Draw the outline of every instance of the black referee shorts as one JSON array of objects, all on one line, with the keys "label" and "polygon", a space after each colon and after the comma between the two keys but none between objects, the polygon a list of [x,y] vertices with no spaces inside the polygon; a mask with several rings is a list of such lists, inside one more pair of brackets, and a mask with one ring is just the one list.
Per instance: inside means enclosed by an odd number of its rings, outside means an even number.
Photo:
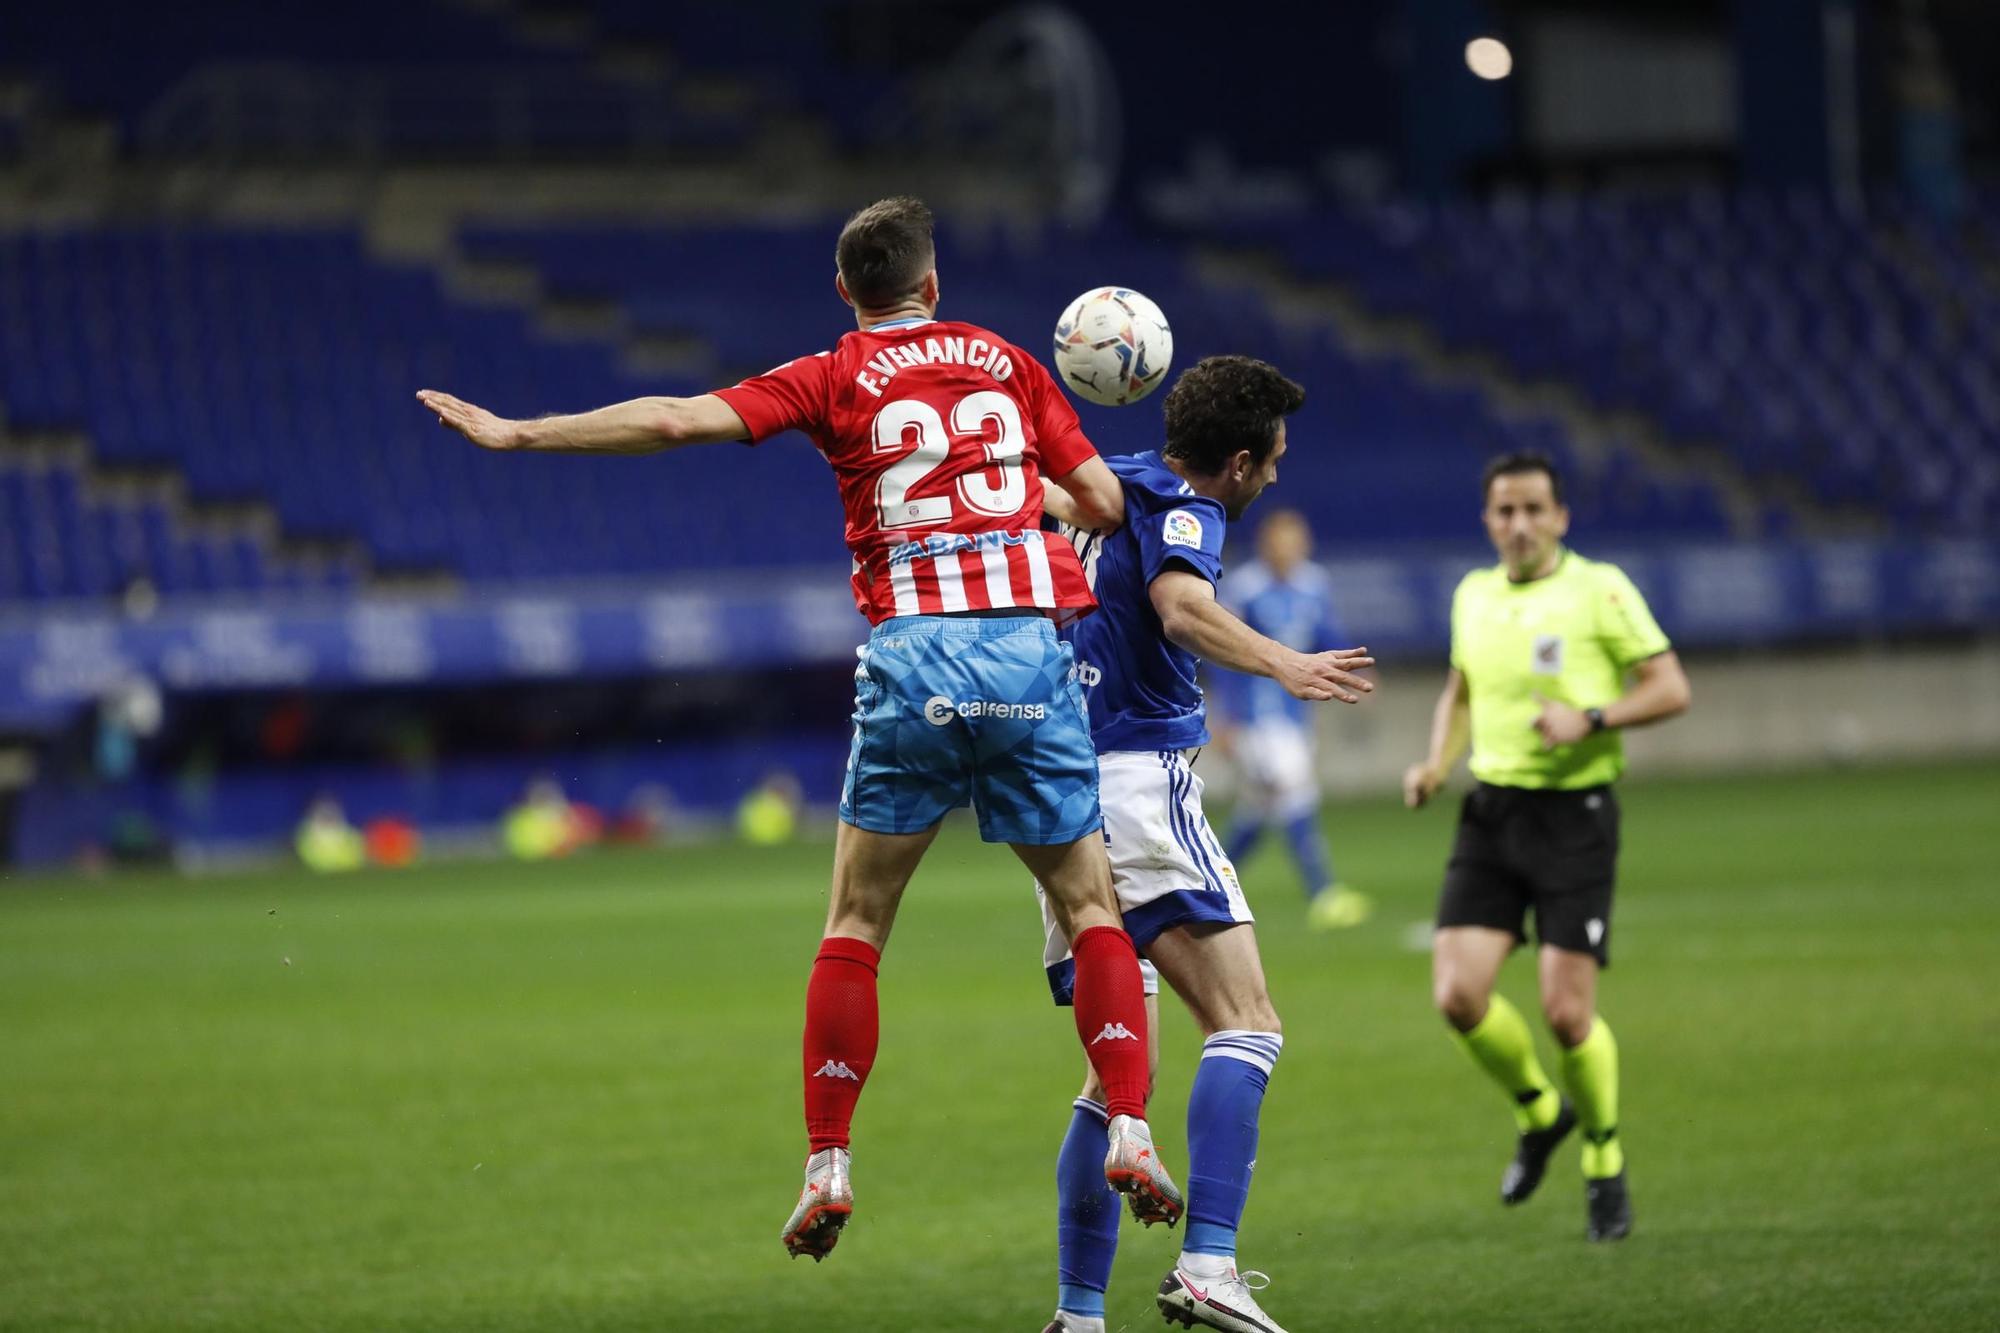
[{"label": "black referee shorts", "polygon": [[1619,807],[1610,786],[1568,791],[1511,788],[1481,783],[1466,796],[1439,903],[1437,927],[1477,926],[1506,931],[1525,943],[1526,914],[1533,909],[1540,943],[1594,956],[1601,966],[1608,966],[1611,913],[1619,838]]}]

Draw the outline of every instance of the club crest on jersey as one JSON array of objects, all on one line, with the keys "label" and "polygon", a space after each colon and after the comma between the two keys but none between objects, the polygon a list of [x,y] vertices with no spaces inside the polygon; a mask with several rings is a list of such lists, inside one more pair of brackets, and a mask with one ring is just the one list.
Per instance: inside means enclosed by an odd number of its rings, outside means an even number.
[{"label": "club crest on jersey", "polygon": [[1200,519],[1187,509],[1170,511],[1165,517],[1163,524],[1162,539],[1168,545],[1198,548],[1202,545],[1203,529]]}]

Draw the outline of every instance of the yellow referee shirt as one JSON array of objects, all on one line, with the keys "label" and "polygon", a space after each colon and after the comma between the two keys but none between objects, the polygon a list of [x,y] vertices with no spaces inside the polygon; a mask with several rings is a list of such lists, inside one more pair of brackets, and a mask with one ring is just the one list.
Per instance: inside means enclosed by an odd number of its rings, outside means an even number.
[{"label": "yellow referee shirt", "polygon": [[1587,559],[1565,550],[1552,574],[1524,583],[1511,582],[1503,565],[1472,571],[1458,585],[1452,607],[1451,662],[1467,679],[1471,730],[1471,773],[1483,782],[1512,787],[1569,790],[1615,781],[1625,768],[1622,740],[1617,730],[1604,730],[1573,744],[1545,751],[1533,724],[1541,709],[1536,694],[1582,709],[1605,706],[1622,695],[1625,674],[1636,664],[1671,648],[1634,584],[1616,566]]}]

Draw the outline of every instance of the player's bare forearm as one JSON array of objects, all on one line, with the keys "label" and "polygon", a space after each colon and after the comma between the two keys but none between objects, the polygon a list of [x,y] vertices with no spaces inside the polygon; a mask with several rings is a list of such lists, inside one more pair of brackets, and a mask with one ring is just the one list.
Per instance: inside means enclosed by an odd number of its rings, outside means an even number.
[{"label": "player's bare forearm", "polygon": [[1066,489],[1043,476],[1043,508],[1045,513],[1064,525],[1085,532],[1094,531],[1087,516],[1083,514],[1075,499]]},{"label": "player's bare forearm", "polygon": [[1081,530],[1110,533],[1124,522],[1124,494],[1122,484],[1100,457],[1093,456],[1060,478],[1043,477],[1045,506],[1059,521]]},{"label": "player's bare forearm", "polygon": [[531,451],[633,454],[659,452],[684,442],[672,435],[671,420],[674,399],[641,398],[578,414],[547,416],[520,422],[517,447]]},{"label": "player's bare forearm", "polygon": [[446,425],[482,448],[503,451],[572,452],[619,454],[645,454],[692,444],[748,439],[749,432],[739,416],[720,398],[710,394],[694,398],[644,397],[582,413],[526,419],[503,418],[448,394],[426,389],[416,396]]},{"label": "player's bare forearm", "polygon": [[1166,636],[1174,643],[1213,665],[1267,677],[1276,677],[1288,648],[1251,628],[1215,601],[1211,584],[1196,575],[1170,570],[1156,578],[1151,586],[1152,598]]},{"label": "player's bare forearm", "polygon": [[1153,579],[1149,592],[1165,634],[1172,642],[1214,665],[1276,679],[1297,697],[1313,700],[1337,699],[1351,704],[1373,689],[1373,684],[1351,673],[1375,665],[1364,649],[1309,655],[1299,653],[1251,628],[1215,600],[1213,585],[1194,573],[1170,570]]},{"label": "player's bare forearm", "polygon": [[1642,726],[1665,720],[1686,711],[1691,702],[1691,687],[1676,654],[1670,651],[1648,659],[1636,668],[1633,686],[1620,698],[1603,709],[1606,727],[1625,728]]}]

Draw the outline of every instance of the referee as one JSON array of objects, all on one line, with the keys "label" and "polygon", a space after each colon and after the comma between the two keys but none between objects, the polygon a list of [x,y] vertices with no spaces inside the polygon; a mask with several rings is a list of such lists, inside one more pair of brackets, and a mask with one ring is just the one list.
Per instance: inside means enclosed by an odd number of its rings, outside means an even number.
[{"label": "referee", "polygon": [[[1581,1123],[1588,1239],[1610,1242],[1630,1233],[1632,1217],[1618,1127],[1618,1069],[1616,1040],[1596,1008],[1598,972],[1607,965],[1620,816],[1612,785],[1624,768],[1620,731],[1664,719],[1687,709],[1691,692],[1680,663],[1632,582],[1615,566],[1582,558],[1562,545],[1569,522],[1559,473],[1546,455],[1516,452],[1493,460],[1484,473],[1484,523],[1501,563],[1467,574],[1453,597],[1449,677],[1434,712],[1428,755],[1404,774],[1405,804],[1419,808],[1438,791],[1470,741],[1475,788],[1465,799],[1439,903],[1433,950],[1434,1000],[1466,1051],[1508,1096],[1520,1132],[1516,1153],[1501,1182],[1502,1203],[1520,1204],[1534,1192],[1557,1145]],[[1538,1063],[1531,1032],[1518,1010],[1494,990],[1497,973],[1512,949],[1527,940],[1525,922],[1532,909],[1539,946],[1538,972],[1543,1013],[1562,1050],[1563,1098]]]}]

